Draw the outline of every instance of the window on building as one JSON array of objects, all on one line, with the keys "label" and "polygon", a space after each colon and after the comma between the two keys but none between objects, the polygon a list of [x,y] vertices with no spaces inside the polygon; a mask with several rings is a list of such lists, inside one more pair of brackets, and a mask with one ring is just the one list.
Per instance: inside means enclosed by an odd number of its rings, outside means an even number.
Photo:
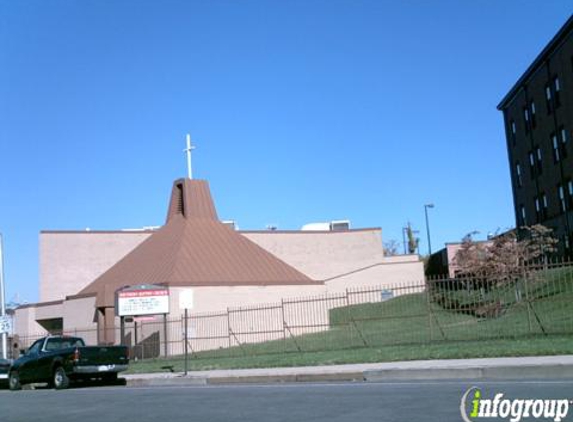
[{"label": "window on building", "polygon": [[538,147],[536,150],[536,156],[537,160],[536,162],[537,168],[536,168],[538,176],[539,175],[541,175],[543,171],[542,160],[542,156],[541,149]]},{"label": "window on building", "polygon": [[560,98],[560,81],[559,79],[556,75],[553,80],[554,100],[555,106],[556,108],[560,106],[561,105]]},{"label": "window on building", "polygon": [[560,207],[562,212],[566,212],[567,208],[567,205],[566,200],[564,187],[560,184],[559,186],[558,184],[558,192]]},{"label": "window on building", "polygon": [[516,141],[516,125],[514,120],[511,120],[510,125],[511,135],[513,143],[517,142]]},{"label": "window on building", "polygon": [[536,219],[537,223],[541,222],[541,207],[539,198],[536,196],[534,199],[535,210],[536,214]]},{"label": "window on building", "polygon": [[573,209],[573,181],[569,180],[567,184],[567,188],[569,209]]},{"label": "window on building", "polygon": [[529,152],[530,173],[532,179],[534,179],[536,176],[536,167],[535,156],[533,152]]},{"label": "window on building", "polygon": [[522,187],[523,184],[522,181],[521,167],[519,162],[517,162],[516,165],[516,182],[518,187]]},{"label": "window on building", "polygon": [[561,154],[563,158],[567,157],[568,139],[568,134],[566,130],[563,126],[560,127],[561,147]]},{"label": "window on building", "polygon": [[560,161],[561,157],[561,152],[560,154],[561,146],[558,139],[556,134],[552,132],[551,137],[551,138],[553,149],[553,154],[554,162],[556,163]]},{"label": "window on building", "polygon": [[546,96],[546,100],[547,114],[551,114],[552,112],[552,93],[551,86],[548,84],[546,84],[545,89]]},{"label": "window on building", "polygon": [[527,134],[529,133],[530,129],[530,122],[529,111],[527,107],[524,107],[524,111],[523,109],[524,114],[525,132]]},{"label": "window on building", "polygon": [[531,124],[532,128],[535,128],[536,126],[536,110],[534,101],[531,101],[530,105],[531,119]]},{"label": "window on building", "polygon": [[527,225],[526,212],[524,205],[521,205],[520,208],[521,226],[525,226]]},{"label": "window on building", "polygon": [[546,194],[542,194],[542,212],[541,212],[543,221],[544,220],[546,220],[548,215],[548,200]]}]

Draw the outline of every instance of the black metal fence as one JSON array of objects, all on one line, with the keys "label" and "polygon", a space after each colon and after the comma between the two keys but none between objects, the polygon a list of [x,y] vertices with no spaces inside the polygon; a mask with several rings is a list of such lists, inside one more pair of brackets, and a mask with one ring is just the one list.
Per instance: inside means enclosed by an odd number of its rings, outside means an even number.
[{"label": "black metal fence", "polygon": [[[452,278],[431,278],[422,282],[380,287],[356,288],[320,296],[286,299],[280,302],[254,306],[229,308],[219,312],[203,313],[157,321],[137,320],[127,326],[123,342],[131,347],[133,358],[141,359],[182,355],[185,349],[185,342],[190,353],[196,358],[245,356],[278,353],[338,350],[351,348],[425,344],[436,342],[477,340],[560,334],[573,334],[573,267],[567,264],[545,265],[523,267],[518,276],[500,279],[478,277]],[[90,344],[97,342],[97,330],[75,330],[64,334],[84,336]],[[31,344],[39,335],[16,339],[23,346]],[[121,340],[118,328],[115,337],[119,344]]]}]

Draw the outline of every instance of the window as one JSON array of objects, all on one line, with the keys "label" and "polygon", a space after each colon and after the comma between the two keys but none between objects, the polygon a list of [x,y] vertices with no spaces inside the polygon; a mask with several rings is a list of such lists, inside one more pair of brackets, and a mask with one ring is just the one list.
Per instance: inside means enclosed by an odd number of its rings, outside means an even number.
[{"label": "window", "polygon": [[556,75],[553,80],[554,98],[555,107],[557,108],[561,105],[560,100],[560,83],[559,79]]},{"label": "window", "polygon": [[564,212],[566,212],[567,208],[566,202],[565,193],[564,189],[562,185],[558,185],[558,193],[561,211]]},{"label": "window", "polygon": [[572,209],[573,207],[573,181],[568,181],[567,185],[568,201],[569,205],[569,209]]},{"label": "window", "polygon": [[532,100],[530,104],[531,118],[531,124],[532,128],[535,128],[536,126],[536,113],[535,104]]},{"label": "window", "polygon": [[560,96],[561,87],[560,86],[560,81],[557,75],[551,81],[551,82],[545,85],[545,94],[547,110],[547,114],[551,114],[553,110],[557,108],[561,105]]},{"label": "window", "polygon": [[556,134],[552,132],[551,137],[553,149],[553,154],[554,162],[556,163],[560,161],[561,155],[560,153],[561,147]]},{"label": "window", "polygon": [[521,225],[524,226],[528,225],[527,224],[526,215],[525,207],[522,205],[521,204],[520,209]]},{"label": "window", "polygon": [[545,220],[547,219],[548,213],[548,203],[547,196],[544,194],[542,194],[542,219]]},{"label": "window", "polygon": [[525,129],[525,133],[528,134],[530,129],[530,124],[529,111],[527,107],[524,107],[523,111],[524,113]]},{"label": "window", "polygon": [[543,168],[542,167],[542,157],[541,150],[539,147],[536,149],[537,165],[537,171],[538,175],[541,175],[542,173]]},{"label": "window", "polygon": [[545,87],[546,99],[547,114],[551,114],[552,112],[552,92],[551,87],[548,83]]},{"label": "window", "polygon": [[561,153],[563,157],[563,158],[567,157],[567,151],[568,137],[567,132],[564,128],[563,126],[560,127],[561,143]]},{"label": "window", "polygon": [[520,162],[516,163],[516,182],[518,187],[522,187],[523,183],[522,182],[521,167],[519,163]]},{"label": "window", "polygon": [[534,199],[535,209],[536,215],[536,219],[538,223],[541,221],[541,208],[539,198],[536,196]]},{"label": "window", "polygon": [[511,120],[510,125],[511,135],[513,143],[517,142],[516,141],[516,125],[514,120]]},{"label": "window", "polygon": [[30,347],[26,353],[26,354],[33,355],[39,354],[41,350],[42,344],[43,346],[44,339],[39,339],[41,340],[38,340]]},{"label": "window", "polygon": [[534,179],[536,176],[536,170],[535,161],[535,157],[533,152],[529,152],[530,173],[532,179]]}]

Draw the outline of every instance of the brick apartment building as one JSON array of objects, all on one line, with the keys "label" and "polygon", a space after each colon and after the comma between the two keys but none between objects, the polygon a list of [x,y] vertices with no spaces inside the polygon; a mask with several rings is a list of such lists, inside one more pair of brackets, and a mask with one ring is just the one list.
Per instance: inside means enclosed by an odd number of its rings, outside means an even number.
[{"label": "brick apartment building", "polygon": [[519,79],[499,104],[498,109],[503,112],[513,193],[516,227],[537,224],[542,224],[553,229],[560,242],[560,254],[571,257],[573,249],[573,64],[573,17],[572,15]]}]

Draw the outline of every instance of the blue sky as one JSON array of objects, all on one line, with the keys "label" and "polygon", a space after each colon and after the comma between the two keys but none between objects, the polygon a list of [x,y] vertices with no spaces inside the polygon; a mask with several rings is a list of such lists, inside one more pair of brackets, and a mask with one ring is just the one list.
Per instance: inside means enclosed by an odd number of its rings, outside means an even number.
[{"label": "blue sky", "polygon": [[184,153],[185,134],[190,131],[197,146],[194,156],[194,176],[209,180],[221,219],[235,219],[242,229],[260,229],[271,223],[282,229],[296,229],[309,222],[350,219],[354,227],[382,227],[384,239],[402,240],[401,229],[409,220],[420,233],[422,253],[427,252],[423,203],[434,202],[436,206],[430,213],[433,250],[476,229],[485,237],[486,233],[514,226],[510,181],[502,118],[495,106],[573,11],[570,0],[388,1],[347,0],[239,1],[0,0],[0,231],[4,236],[7,297],[31,301],[38,300],[38,236],[41,229],[120,229],[163,224],[172,181],[186,174]]}]

